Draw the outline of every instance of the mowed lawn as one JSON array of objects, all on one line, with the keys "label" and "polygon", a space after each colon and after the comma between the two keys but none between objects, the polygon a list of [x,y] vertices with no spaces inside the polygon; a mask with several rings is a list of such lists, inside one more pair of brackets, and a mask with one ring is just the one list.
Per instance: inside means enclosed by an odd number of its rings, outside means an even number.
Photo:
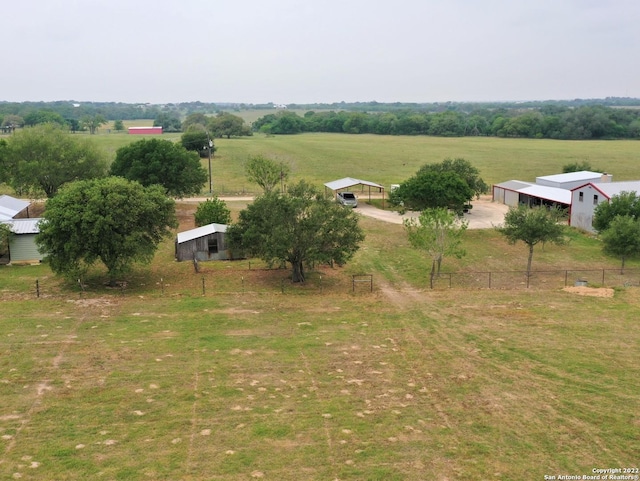
[{"label": "mowed lawn", "polygon": [[[0,479],[47,480],[250,480],[538,480],[547,475],[590,475],[594,468],[637,467],[640,451],[640,287],[617,288],[612,297],[589,297],[558,289],[426,289],[429,261],[409,247],[400,226],[362,218],[367,239],[353,260],[343,268],[322,268],[310,273],[307,286],[291,286],[286,270],[266,270],[258,260],[204,264],[198,275],[189,263],[174,263],[172,239],[162,244],[151,267],[136,269],[125,290],[107,290],[99,270],[90,279],[85,293],[54,278],[46,266],[0,267]],[[291,160],[295,176],[319,183],[346,175],[389,183],[412,173],[424,162],[459,156],[486,166],[480,169],[488,183],[513,178],[559,172],[566,162],[607,158],[605,147],[620,153],[613,179],[631,175],[637,150],[633,142],[573,143],[487,139],[396,138],[304,134],[300,136],[217,140],[218,180],[242,192],[242,161],[255,152]],[[524,245],[508,246],[495,231],[467,232],[464,259],[444,259],[445,271],[522,270],[527,260]],[[566,246],[536,246],[533,269],[614,268],[619,262],[603,256],[597,238],[572,233]],[[373,293],[363,284],[352,293],[352,274],[373,274]],[[178,203],[182,228],[188,228],[194,204]],[[404,145],[415,156],[412,164],[390,154]],[[114,148],[127,134],[96,135]],[[234,215],[246,202],[229,203]],[[352,159],[353,172],[340,165]],[[34,296],[36,279],[42,296]]]}]

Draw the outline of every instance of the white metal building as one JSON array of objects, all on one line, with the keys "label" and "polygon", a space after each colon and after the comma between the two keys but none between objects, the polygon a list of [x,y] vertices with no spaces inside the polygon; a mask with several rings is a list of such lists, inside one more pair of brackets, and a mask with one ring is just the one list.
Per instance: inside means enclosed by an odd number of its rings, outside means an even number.
[{"label": "white metal building", "polygon": [[590,183],[574,188],[571,192],[572,196],[569,222],[571,226],[590,232],[595,232],[592,225],[594,212],[598,204],[605,202],[609,202],[611,198],[623,192],[633,192],[640,193],[640,181],[625,181],[621,182],[599,183]]},{"label": "white metal building", "polygon": [[493,185],[493,200],[514,207],[520,204],[525,204],[530,206],[541,205],[557,206],[561,208],[569,208],[571,204],[571,189],[590,183],[598,183],[611,182],[611,175],[588,171],[575,172],[536,177],[536,183],[513,180]]}]

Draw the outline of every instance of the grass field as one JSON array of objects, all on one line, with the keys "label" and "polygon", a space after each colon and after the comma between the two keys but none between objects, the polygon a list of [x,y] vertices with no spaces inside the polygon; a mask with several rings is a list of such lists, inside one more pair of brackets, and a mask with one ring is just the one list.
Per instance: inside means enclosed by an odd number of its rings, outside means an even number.
[{"label": "grass field", "polygon": [[[0,267],[0,479],[46,480],[248,480],[543,480],[545,475],[591,475],[594,468],[638,467],[640,448],[640,291],[638,287],[616,288],[613,297],[588,297],[558,289],[426,289],[428,262],[409,247],[401,227],[363,217],[366,242],[345,268],[322,268],[310,274],[307,286],[291,286],[286,270],[265,270],[259,261],[206,263],[197,275],[189,263],[174,263],[172,240],[163,244],[151,266],[137,268],[124,291],[105,288],[103,272],[96,270],[85,293],[54,278],[46,266]],[[633,142],[573,143],[487,139],[437,139],[318,135],[219,140],[218,179],[233,191],[242,191],[242,161],[253,152],[291,160],[295,175],[319,183],[346,175],[389,183],[413,173],[421,163],[459,156],[477,163],[488,182],[553,173],[572,160],[615,159],[614,179],[631,178],[638,153]],[[467,231],[464,259],[445,259],[444,270],[523,270],[527,258],[524,245],[508,246],[495,231]],[[536,247],[534,270],[618,266],[618,261],[603,256],[596,238],[572,233],[568,245]],[[374,292],[361,285],[352,293],[351,274],[373,274]],[[178,203],[182,229],[191,228],[194,204]],[[113,148],[131,140],[127,135],[104,134],[95,137]],[[229,202],[234,216],[245,203]],[[35,298],[35,280],[39,281],[41,297]],[[342,165],[352,158],[353,172]]]},{"label": "grass field", "polygon": [[[452,138],[331,134],[304,134],[292,136],[268,136],[257,134],[251,137],[216,140],[217,151],[213,161],[214,190],[220,194],[228,194],[257,191],[257,187],[246,182],[243,168],[249,156],[260,154],[286,162],[291,166],[293,180],[303,178],[320,186],[326,182],[347,176],[369,180],[387,186],[393,183],[400,183],[415,173],[419,167],[427,163],[439,162],[446,158],[463,157],[479,169],[484,180],[490,184],[516,179],[534,182],[536,176],[560,173],[565,164],[587,161],[596,169],[613,174],[613,180],[637,180],[640,161],[640,149],[637,141],[565,141],[468,137]],[[117,149],[142,137],[113,132],[92,136],[113,158]],[[164,134],[162,139],[177,140],[181,134]],[[203,166],[208,169],[207,160],[203,158]]]}]

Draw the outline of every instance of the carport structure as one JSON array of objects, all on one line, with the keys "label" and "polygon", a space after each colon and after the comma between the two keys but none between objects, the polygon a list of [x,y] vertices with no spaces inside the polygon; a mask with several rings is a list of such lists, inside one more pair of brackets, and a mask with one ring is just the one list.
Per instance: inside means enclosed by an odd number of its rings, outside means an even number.
[{"label": "carport structure", "polygon": [[336,193],[347,189],[351,190],[352,187],[360,185],[361,187],[361,191],[364,192],[365,185],[368,188],[368,194],[369,202],[371,199],[371,189],[373,188],[382,193],[382,206],[383,210],[385,201],[384,188],[382,185],[369,181],[348,177],[325,183],[325,194],[329,188],[333,193],[334,198]]}]

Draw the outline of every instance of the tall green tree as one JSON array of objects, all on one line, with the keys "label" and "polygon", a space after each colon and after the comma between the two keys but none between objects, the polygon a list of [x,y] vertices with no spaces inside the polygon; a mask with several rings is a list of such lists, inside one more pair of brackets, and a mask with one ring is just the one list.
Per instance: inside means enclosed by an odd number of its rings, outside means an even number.
[{"label": "tall green tree", "polygon": [[600,234],[603,244],[603,249],[606,254],[621,258],[621,269],[624,269],[626,260],[640,255],[640,220],[627,215],[623,216],[617,215],[610,223],[606,230]]},{"label": "tall green tree", "polygon": [[597,232],[603,232],[608,228],[615,217],[620,216],[627,216],[637,220],[640,219],[640,198],[635,191],[627,192],[623,192],[612,197],[609,202],[605,202],[599,203],[595,209],[592,224],[594,228]]},{"label": "tall green tree", "polygon": [[352,257],[364,239],[364,235],[358,224],[358,216],[350,209],[345,209],[323,195],[311,185],[303,181],[290,187],[287,193],[269,192],[258,198],[244,210],[240,212],[239,221],[231,225],[227,232],[227,237],[232,247],[241,249],[246,253],[260,258],[271,265],[289,262],[292,267],[292,282],[305,282],[305,266],[321,263],[342,265]]},{"label": "tall green tree", "polygon": [[154,121],[153,126],[159,126],[163,127],[163,132],[178,132],[182,130],[182,123],[178,114],[174,112],[163,112],[158,114],[158,115]]},{"label": "tall green tree", "polygon": [[102,114],[96,114],[94,115],[89,115],[83,116],[80,120],[80,124],[82,128],[89,130],[90,134],[92,135],[96,133],[99,127],[107,123],[107,121]]},{"label": "tall green tree", "polygon": [[430,287],[433,288],[434,277],[439,276],[444,256],[454,256],[460,259],[466,253],[462,246],[462,237],[468,226],[468,223],[446,209],[441,208],[423,210],[418,219],[405,219],[404,226],[410,243],[414,248],[425,251],[432,261],[430,276]]},{"label": "tall green tree", "polygon": [[107,171],[106,153],[90,140],[78,138],[69,134],[67,130],[57,124],[44,124],[21,130],[8,139],[5,154],[5,174],[8,178],[7,183],[13,187],[15,191],[25,195],[39,195],[43,193],[49,198],[53,197],[61,186],[70,181],[103,177]]},{"label": "tall green tree", "polygon": [[488,191],[488,186],[480,176],[480,171],[467,160],[460,158],[451,159],[447,158],[439,163],[427,164],[421,167],[418,172],[418,175],[429,172],[436,172],[440,173],[451,172],[456,174],[463,180],[464,180],[472,191],[474,196],[478,197]]},{"label": "tall green tree", "polygon": [[224,224],[231,224],[231,213],[224,201],[216,197],[215,197],[199,204],[194,215],[195,223],[198,227],[213,223]]},{"label": "tall green tree", "polygon": [[209,147],[210,145],[212,155],[217,150],[212,139],[207,131],[202,127],[198,125],[192,125],[181,135],[181,144],[186,150],[198,152],[201,157],[207,156]]},{"label": "tall green tree", "polygon": [[199,194],[208,177],[206,170],[202,167],[198,154],[188,151],[180,145],[167,140],[153,139],[144,139],[119,148],[111,168],[111,174],[140,182],[144,186],[155,184],[161,185],[167,194],[176,197]]},{"label": "tall green tree", "polygon": [[208,124],[208,128],[215,137],[225,137],[228,139],[234,136],[248,136],[252,135],[251,130],[246,126],[243,118],[227,112],[221,112],[215,117],[209,119]]},{"label": "tall green tree", "polygon": [[210,118],[204,114],[199,112],[197,113],[190,113],[182,123],[182,129],[185,131],[192,127],[198,127],[202,130],[206,129]]},{"label": "tall green tree", "polygon": [[530,208],[524,205],[520,205],[515,208],[511,207],[505,216],[503,225],[497,228],[498,232],[505,236],[507,240],[510,244],[514,244],[520,241],[526,244],[528,248],[527,273],[527,277],[530,276],[535,244],[550,242],[557,244],[563,244],[565,240],[564,233],[566,228],[560,222],[565,218],[566,214],[563,210],[557,209],[552,209],[548,210],[543,207]]},{"label": "tall green tree", "polygon": [[24,126],[35,126],[39,124],[46,124],[51,123],[56,124],[60,126],[64,126],[66,122],[62,115],[50,109],[40,110],[32,111],[28,113],[24,116]]},{"label": "tall green tree", "polygon": [[390,200],[392,204],[401,205],[408,209],[419,210],[444,207],[459,213],[463,212],[464,207],[473,199],[474,192],[465,181],[456,172],[421,171],[404,182],[390,194]]},{"label": "tall green tree", "polygon": [[167,198],[161,186],[144,187],[138,183],[115,177],[73,182],[62,188],[57,196],[47,201],[44,216],[36,241],[40,251],[44,254],[54,272],[74,280],[83,276],[87,269],[99,261],[107,267],[110,285],[114,285],[118,279],[127,274],[135,262],[150,263],[161,241],[172,234],[172,229],[177,227],[174,200]]},{"label": "tall green tree", "polygon": [[281,186],[281,190],[283,190],[284,184],[287,180],[290,172],[289,166],[282,161],[276,161],[265,157],[261,155],[256,155],[250,157],[245,167],[246,175],[249,181],[257,184],[267,193],[273,191],[279,183]]}]

